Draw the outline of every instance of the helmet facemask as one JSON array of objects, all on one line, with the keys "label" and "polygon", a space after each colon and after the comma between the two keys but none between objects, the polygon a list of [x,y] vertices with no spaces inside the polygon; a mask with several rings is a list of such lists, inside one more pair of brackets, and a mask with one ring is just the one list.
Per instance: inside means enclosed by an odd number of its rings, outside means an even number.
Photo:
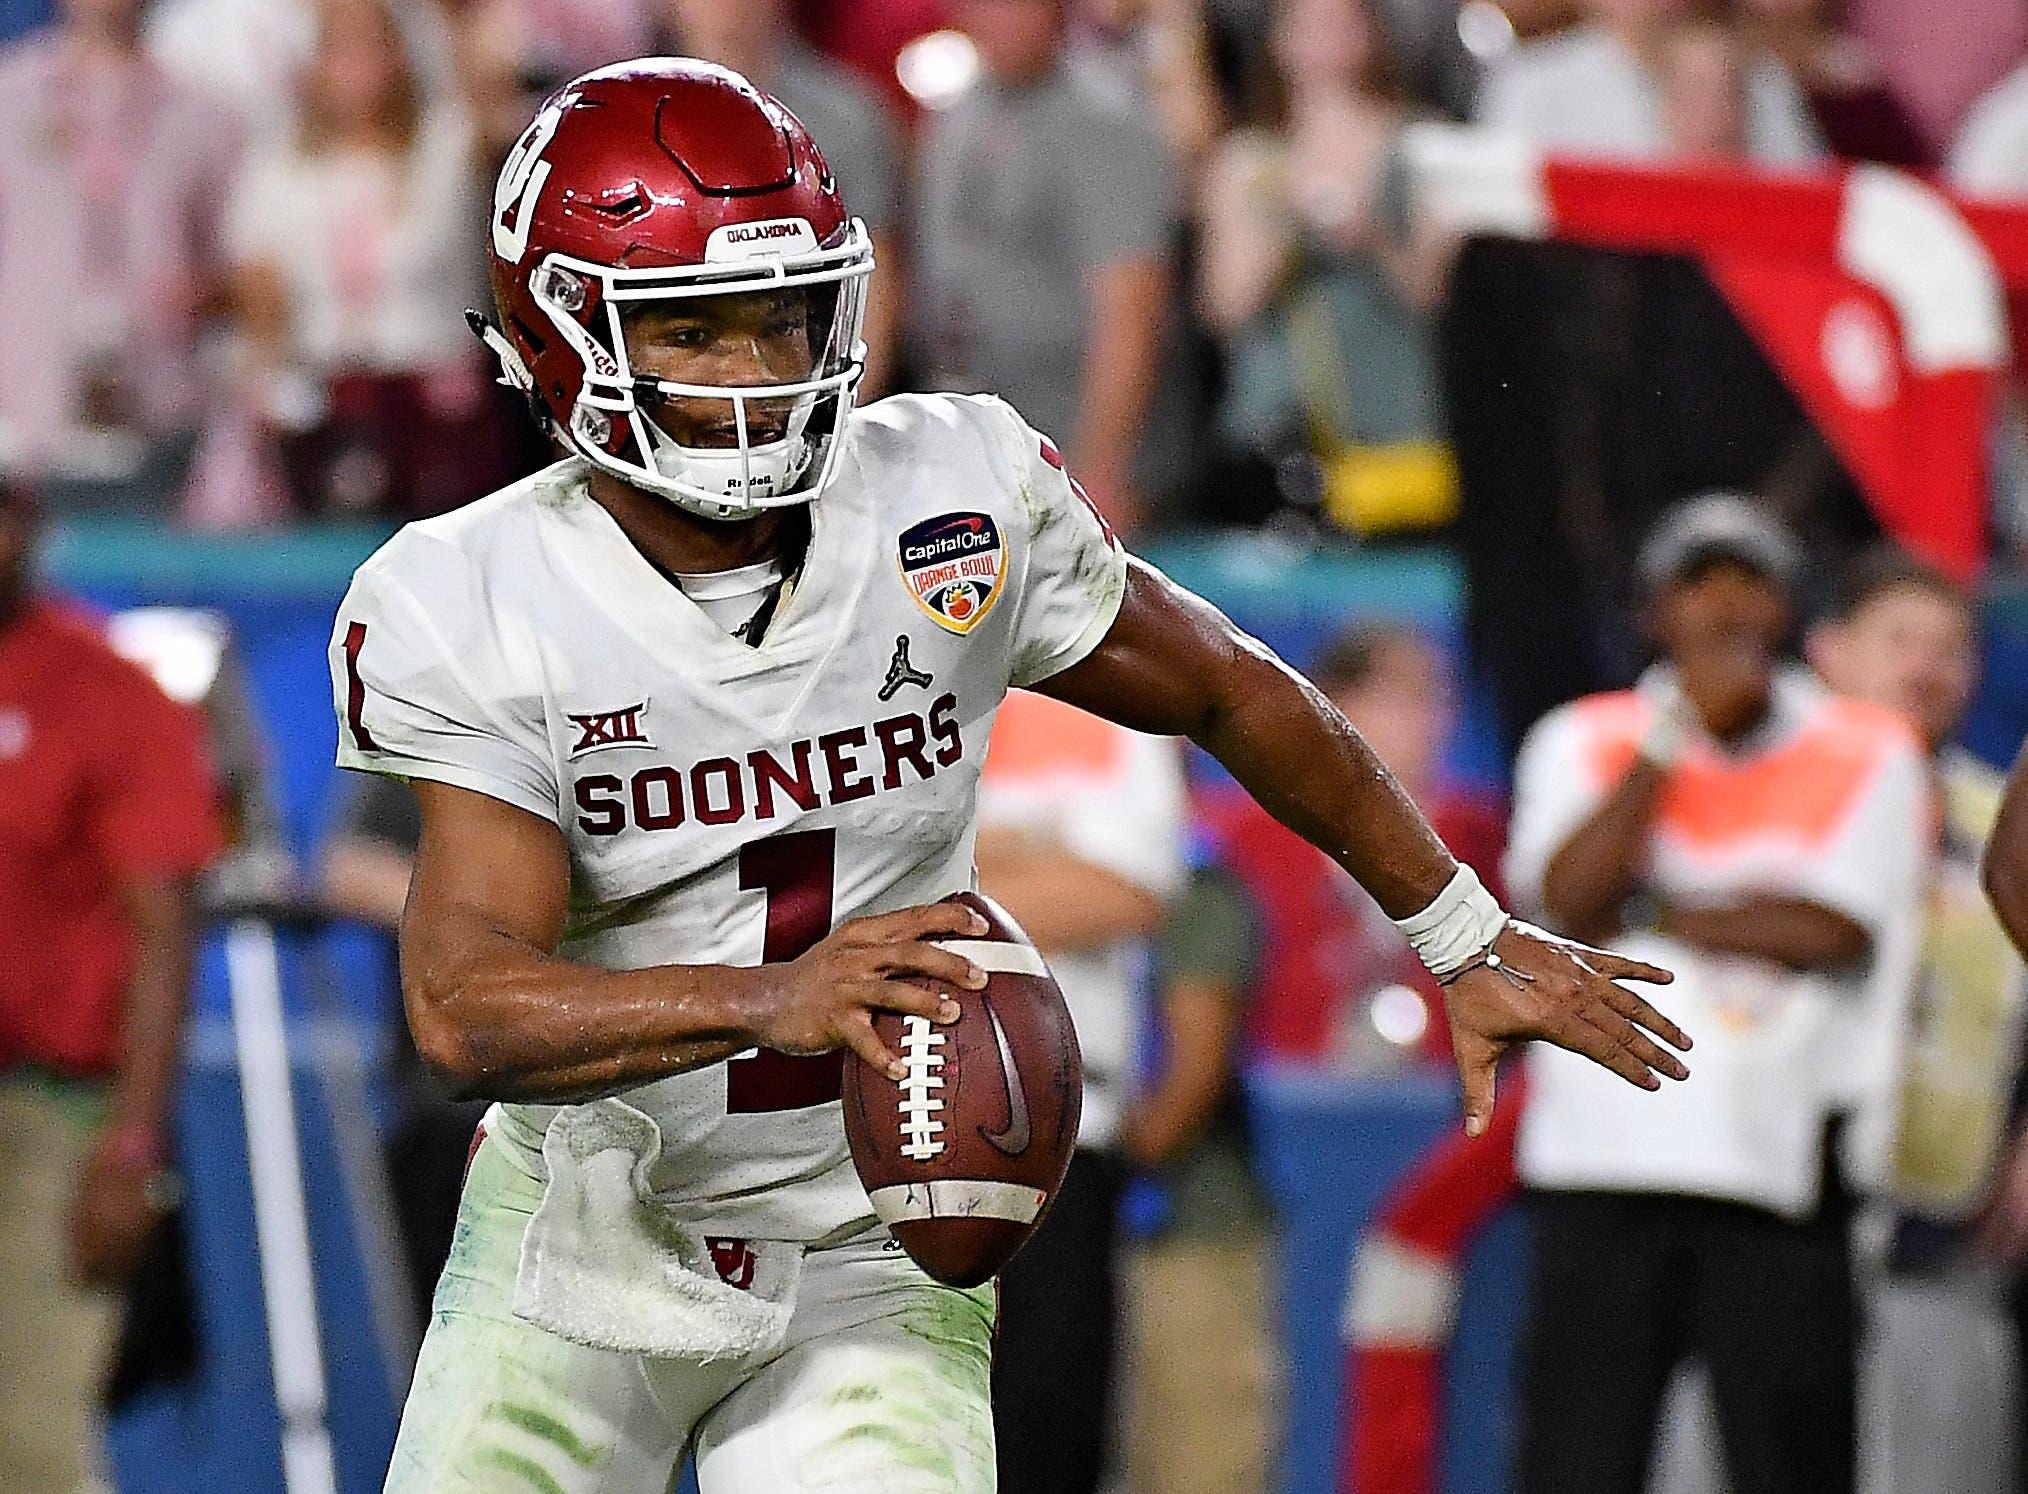
[{"label": "helmet facemask", "polygon": [[802,233],[784,232],[790,251],[674,269],[624,270],[551,255],[529,281],[535,300],[584,363],[584,383],[563,436],[574,449],[603,470],[703,517],[730,520],[815,499],[834,474],[852,401],[866,358],[862,336],[871,252],[863,225],[854,220],[841,246],[818,250],[801,220],[786,220]]}]

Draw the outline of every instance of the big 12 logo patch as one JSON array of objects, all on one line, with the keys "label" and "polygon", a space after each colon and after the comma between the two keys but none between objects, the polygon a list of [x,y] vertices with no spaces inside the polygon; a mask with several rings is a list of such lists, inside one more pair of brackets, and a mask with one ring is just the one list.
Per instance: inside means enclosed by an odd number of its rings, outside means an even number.
[{"label": "big 12 logo patch", "polygon": [[990,515],[974,511],[943,514],[909,527],[899,537],[899,562],[902,576],[918,606],[943,629],[963,636],[984,620],[1005,587],[1006,550],[996,522]]}]

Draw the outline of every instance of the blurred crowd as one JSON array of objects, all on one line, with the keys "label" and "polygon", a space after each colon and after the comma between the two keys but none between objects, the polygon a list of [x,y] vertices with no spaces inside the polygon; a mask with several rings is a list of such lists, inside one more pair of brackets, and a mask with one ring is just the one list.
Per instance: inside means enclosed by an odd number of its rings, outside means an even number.
[{"label": "blurred crowd", "polygon": [[[1642,1488],[1680,1368],[1701,1362],[1734,1489],[1849,1490],[1859,1460],[1899,1491],[2006,1488],[2020,1434],[1994,1385],[1951,1368],[1969,1324],[2028,1330],[2015,1273],[2028,1248],[2028,1148],[2012,1135],[2022,973],[1984,908],[1976,867],[2001,794],[1997,775],[1951,745],[1979,681],[1975,598],[1955,581],[1889,549],[1831,449],[1697,268],[1685,261],[1460,241],[1417,209],[1403,133],[1422,120],[1475,121],[1575,155],[1803,167],[1849,157],[1937,173],[1970,193],[2028,198],[2028,6],[1991,0],[573,0],[0,0],[0,281],[0,470],[32,477],[43,519],[112,516],[211,531],[410,518],[460,506],[549,458],[463,316],[488,304],[483,240],[495,171],[542,95],[580,70],[652,50],[696,54],[742,70],[807,121],[877,245],[863,400],[905,388],[994,390],[1059,440],[1095,499],[1123,531],[1253,525],[1295,545],[1428,539],[1454,546],[1469,580],[1470,644],[1518,761],[1513,805],[1444,771],[1461,684],[1444,649],[1414,628],[1360,619],[1329,641],[1311,670],[1460,853],[1525,911],[1574,934],[1622,941],[1683,975],[1669,1007],[1700,1038],[1694,1084],[1661,1104],[1550,1057],[1512,1071],[1493,1139],[1438,1148],[1401,1181],[1360,1248],[1346,1299],[1346,1488],[1426,1489],[1462,1255],[1480,1224],[1525,1188],[1540,1236],[1522,1368],[1521,1487],[1557,1494]],[[1092,1085],[1078,1161],[1050,1229],[1006,1281],[999,1386],[1003,1488],[1083,1494],[1130,1462],[1135,1486],[1167,1494],[1265,1487],[1277,1404],[1267,1190],[1252,1167],[1237,1072],[1258,1057],[1367,1077],[1433,1072],[1448,1058],[1441,995],[1374,903],[1226,783],[1191,786],[1167,750],[1022,711],[1005,716],[986,773],[979,870],[1065,972]],[[437,1099],[408,1064],[387,1155],[424,1312],[474,1115]],[[318,874],[329,910],[390,929],[400,916],[417,827],[408,797],[376,780],[346,803]],[[71,1127],[72,1160],[143,1190],[162,1168],[160,1093],[141,1135]],[[1995,462],[1992,521],[2003,543],[2027,538],[2017,462]]]},{"label": "blurred crowd", "polygon": [[691,52],[744,70],[807,118],[881,257],[863,398],[905,388],[996,388],[1059,440],[1119,526],[1283,521],[1356,537],[1440,528],[1459,504],[1442,337],[1457,245],[1414,204],[1402,165],[1402,130],[1420,119],[1466,118],[1575,153],[1805,165],[1840,155],[1940,171],[1983,193],[2027,189],[2028,78],[2009,73],[2028,45],[2028,20],[2007,0],[1928,8],[1907,0],[1468,0],[445,0],[19,0],[0,19],[0,459],[37,473],[54,511],[128,513],[206,529],[271,525],[307,518],[404,518],[457,506],[545,458],[539,439],[499,390],[461,312],[486,303],[481,231],[494,171],[540,96],[578,70],[649,50]]}]

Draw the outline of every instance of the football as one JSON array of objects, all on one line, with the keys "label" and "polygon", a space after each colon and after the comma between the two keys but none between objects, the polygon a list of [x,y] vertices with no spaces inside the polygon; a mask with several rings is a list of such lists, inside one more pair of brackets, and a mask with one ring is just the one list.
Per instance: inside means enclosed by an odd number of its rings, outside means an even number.
[{"label": "football", "polygon": [[980,939],[938,941],[986,970],[989,982],[981,991],[949,990],[964,1010],[950,1027],[890,1012],[875,1019],[878,1032],[909,1070],[899,1083],[856,1057],[847,1060],[843,1091],[844,1117],[851,1153],[875,1211],[923,1271],[947,1285],[971,1288],[992,1278],[1037,1228],[1063,1180],[1077,1135],[1082,1097],[1081,1059],[1068,1007],[1040,954],[1006,912],[980,893],[960,892],[944,900],[966,903],[987,918],[989,931]]}]

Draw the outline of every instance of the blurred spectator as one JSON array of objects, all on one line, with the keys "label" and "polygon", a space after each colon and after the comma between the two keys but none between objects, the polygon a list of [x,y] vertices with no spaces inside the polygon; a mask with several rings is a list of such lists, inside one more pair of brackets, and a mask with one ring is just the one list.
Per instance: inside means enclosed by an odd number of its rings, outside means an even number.
[{"label": "blurred spectator", "polygon": [[1947,171],[1955,186],[1977,194],[2008,197],[2028,196],[2028,64],[2024,62],[1974,103],[1948,156]]},{"label": "blurred spectator", "polygon": [[1747,155],[1748,58],[1741,36],[1734,27],[1715,21],[1689,20],[1667,28],[1657,45],[1656,79],[1664,134],[1674,155],[1697,161],[1737,162]]},{"label": "blurred spectator", "polygon": [[907,112],[904,117],[913,123],[918,102],[900,82],[899,56],[910,43],[950,26],[950,6],[943,0],[795,0],[799,29],[818,49],[882,90],[892,106]]},{"label": "blurred spectator", "polygon": [[194,87],[202,87],[237,106],[256,139],[270,138],[289,128],[304,71],[316,46],[317,0],[154,0],[146,6],[142,37],[149,55],[164,71]]},{"label": "blurred spectator", "polygon": [[[1449,1051],[1440,993],[1391,922],[1357,884],[1325,856],[1282,827],[1245,794],[1230,787],[1205,793],[1198,809],[1223,863],[1238,875],[1259,901],[1263,931],[1260,992],[1250,1021],[1255,1042],[1269,1056],[1331,1062],[1350,1071],[1375,1072],[1409,1061],[1445,1061]],[[1318,659],[1311,675],[1429,816],[1454,853],[1497,887],[1503,828],[1499,805],[1444,780],[1440,756],[1456,720],[1453,693],[1443,660],[1432,643],[1408,624],[1355,622]]]},{"label": "blurred spectator", "polygon": [[425,88],[385,0],[325,0],[296,128],[253,160],[233,196],[232,243],[250,352],[245,389],[277,436],[294,501],[306,513],[327,517],[438,512],[480,496],[511,477],[504,454],[510,447],[480,349],[463,322],[463,309],[488,303],[478,239],[485,217],[471,126],[456,100]]},{"label": "blurred spectator", "polygon": [[[2021,749],[2006,783],[1984,855],[1981,880],[1992,906],[2017,953],[2028,958],[2028,747]],[[2021,1263],[2028,1262],[2028,1126],[2015,1135],[2004,1162],[1992,1205],[1982,1224],[1982,1244],[1989,1253],[2016,1264],[2011,1302],[2022,1363],[2028,1365],[2028,1280],[2022,1279]],[[2016,1489],[2028,1486],[2028,1397],[2017,1404]],[[2017,1121],[2024,1108],[2017,1104]]]},{"label": "blurred spectator", "polygon": [[[381,989],[396,994],[386,1035],[394,1113],[383,1151],[410,1281],[416,1324],[427,1324],[437,1282],[452,1240],[466,1163],[486,1103],[450,1101],[428,1076],[419,1057],[398,995],[401,985],[391,936],[385,947],[386,969]],[[398,930],[420,841],[421,821],[413,792],[406,783],[376,775],[349,785],[342,813],[324,849],[318,874],[323,902],[330,913],[357,920],[390,936]]]},{"label": "blurred spectator", "polygon": [[[2024,746],[2010,773],[1982,867],[1982,879],[1995,910],[2017,951],[2028,958],[2028,746]],[[2022,1229],[2022,1239],[2028,1242],[2028,1228]]]},{"label": "blurred spectator", "polygon": [[[1890,1102],[1891,1069],[1913,974],[1929,828],[1924,764],[1908,729],[1887,711],[1834,698],[1780,658],[1799,550],[1766,512],[1742,499],[1714,494],[1666,515],[1640,555],[1659,662],[1633,691],[1587,698],[1550,714],[1530,733],[1518,763],[1507,877],[1517,906],[1580,938],[1614,938],[1616,948],[1673,969],[1672,1009],[1699,1038],[1696,1082],[1662,1094],[1620,1093],[1535,1050],[1518,1154],[1537,1229],[1522,1359],[1520,1486],[1528,1494],[1636,1494],[1645,1484],[1661,1397],[1680,1361],[1696,1355],[1709,1367],[1731,1486],[1745,1494],[1849,1494],[1855,1474],[1855,1321],[1845,1185],[1833,1142],[1842,1116],[1859,1143]],[[1856,1143],[1843,1153],[1858,1181],[1877,1182],[1878,1158]]]},{"label": "blurred spectator", "polygon": [[1525,1077],[1510,1060],[1501,1079],[1500,1101],[1488,1130],[1476,1139],[1455,1128],[1439,1133],[1396,1173],[1365,1223],[1353,1259],[1338,1323],[1346,1351],[1338,1490],[1342,1493],[1433,1494],[1443,1486],[1445,1420],[1456,1399],[1446,1379],[1469,1255],[1486,1227],[1506,1214],[1519,1188],[1514,1156],[1520,1116],[1525,1110]]},{"label": "blurred spectator", "polygon": [[[1691,0],[1589,0],[1590,21],[1568,31],[1525,44],[1499,61],[1488,74],[1475,116],[1480,124],[1522,134],[1551,150],[1641,159],[1670,153],[1657,77],[1661,49],[1674,26],[1690,15]],[[1805,164],[1821,156],[1821,145],[1797,81],[1773,57],[1757,56],[1747,65],[1746,140],[1751,156],[1770,163]]]},{"label": "blurred spectator", "polygon": [[469,20],[495,32],[497,44],[514,59],[515,70],[537,98],[579,74],[603,65],[652,52],[654,0],[464,0],[456,7],[460,21]]},{"label": "blurred spectator", "polygon": [[1073,1161],[1043,1226],[999,1279],[1000,1311],[992,1376],[1000,1488],[1006,1494],[1093,1494],[1107,1470],[1115,1420],[1114,1386],[1122,1311],[1117,1218],[1128,1169],[1123,1128],[1139,1047],[1136,1023],[1148,942],[1184,881],[1182,768],[1174,742],[1137,735],[1045,697],[1015,691],[1000,709],[982,776],[976,859],[980,887],[1003,904],[1046,954],[1070,1007],[1083,1055],[1083,1112]]},{"label": "blurred spectator", "polygon": [[648,0],[461,0],[449,16],[452,57],[476,143],[482,176],[489,184],[542,100],[569,80],[596,67],[650,53],[653,32]]},{"label": "blurred spectator", "polygon": [[1072,467],[1113,522],[1126,530],[1144,515],[1137,468],[1170,300],[1169,247],[1179,204],[1170,158],[1146,105],[1103,70],[1067,56],[1065,0],[957,0],[955,15],[978,49],[982,74],[965,95],[926,123],[917,209],[911,321],[924,374],[933,387],[998,392],[1064,445]]},{"label": "blurred spectator", "polygon": [[1320,471],[1323,506],[1351,527],[1414,527],[1448,520],[1456,502],[1455,470],[1441,438],[1442,416],[1431,338],[1422,316],[1438,297],[1451,260],[1447,240],[1410,220],[1398,147],[1408,113],[1369,0],[1277,0],[1272,40],[1275,73],[1261,122],[1233,131],[1216,148],[1204,177],[1198,209],[1203,230],[1197,295],[1204,317],[1226,339],[1228,378],[1217,418],[1221,438],[1233,448],[1269,458],[1306,454]]},{"label": "blurred spectator", "polygon": [[[1995,1371],[2016,1355],[2000,1302],[2003,1281],[1974,1250],[1971,1223],[1998,1173],[2021,1050],[2025,973],[1979,886],[1979,865],[2000,801],[2002,775],[1951,743],[1978,678],[1978,638],[1970,597],[1941,574],[1894,550],[1881,550],[1854,567],[1835,608],[1808,636],[1808,653],[1821,678],[1836,691],[1893,709],[1914,725],[1928,754],[1942,834],[1928,889],[1922,963],[1899,1089],[1888,1192],[1905,1210],[1890,1251],[1888,1273],[1869,1305],[1873,1368],[1887,1430],[1881,1444],[1891,1490],[2002,1489],[2010,1484],[2011,1408],[2019,1377]],[[2022,1206],[2003,1186],[1996,1215],[2004,1219]],[[2019,1262],[2022,1242],[1997,1240]]]},{"label": "blurred spectator", "polygon": [[1867,42],[1887,75],[1888,85],[1934,150],[1956,138],[1972,102],[2003,78],[2028,48],[2028,7],[2015,0],[1957,0],[1941,5],[1929,0],[1844,0],[1845,27]]},{"label": "blurred spectator", "polygon": [[1913,168],[1933,166],[1937,156],[1889,85],[1880,60],[1866,40],[1836,24],[1827,0],[1740,0],[1747,34],[1764,53],[1782,63],[1801,87],[1818,130],[1835,155]]},{"label": "blurred spectator", "polygon": [[662,27],[655,44],[661,52],[699,57],[732,68],[778,99],[809,128],[838,180],[847,208],[867,223],[881,271],[870,287],[864,336],[868,349],[867,369],[858,390],[862,402],[890,392],[906,274],[901,252],[902,179],[897,128],[882,97],[871,86],[806,46],[791,29],[787,0],[662,0]]},{"label": "blurred spectator", "polygon": [[0,1222],[0,1474],[10,1488],[72,1492],[103,1487],[98,1415],[121,1323],[119,1287],[135,1269],[178,1191],[167,1161],[193,941],[193,882],[218,846],[217,807],[199,722],[107,644],[90,622],[29,589],[32,505],[20,486],[0,482]]},{"label": "blurred spectator", "polygon": [[1140,1494],[1266,1494],[1277,1438],[1274,1420],[1277,1371],[1270,1255],[1272,1208],[1254,1169],[1239,1067],[1247,1012],[1258,968],[1258,919],[1244,885],[1224,871],[1200,865],[1164,925],[1158,963],[1160,1077],[1129,1113],[1123,1133],[1127,1156],[1159,1183],[1163,1208],[1161,1223],[1131,1257],[1134,1341],[1129,1483]]},{"label": "blurred spectator", "polygon": [[238,155],[235,125],[222,107],[166,76],[141,54],[137,32],[141,0],[65,0],[60,22],[0,53],[0,447],[43,472],[43,498],[53,510],[108,509],[163,514],[180,492],[204,413],[199,338],[218,295],[220,204]]},{"label": "blurred spectator", "polygon": [[[252,138],[268,143],[294,127],[299,97],[317,48],[322,0],[148,0],[142,35],[149,55],[171,76],[233,102],[248,122]],[[437,0],[409,0],[392,10],[403,39],[427,90],[451,88],[455,72],[450,30]]]},{"label": "blurred spectator", "polygon": [[1148,98],[1175,162],[1190,173],[1196,171],[1224,126],[1223,109],[1210,52],[1211,40],[1200,0],[1085,0],[1078,8],[1079,34],[1076,50],[1110,67],[1129,89]]},{"label": "blurred spectator", "polygon": [[[1159,371],[1144,411],[1134,468],[1137,495],[1151,523],[1217,522],[1251,500],[1231,495],[1232,474],[1220,463],[1209,434],[1210,410],[1223,371],[1217,339],[1198,314],[1186,289],[1194,280],[1199,244],[1196,221],[1185,210],[1172,227],[1169,283],[1155,361]],[[1186,208],[1189,189],[1226,124],[1226,103],[1202,0],[1070,0],[1071,67],[1106,74],[1118,94],[1143,102],[1149,119],[1164,138]]]}]

